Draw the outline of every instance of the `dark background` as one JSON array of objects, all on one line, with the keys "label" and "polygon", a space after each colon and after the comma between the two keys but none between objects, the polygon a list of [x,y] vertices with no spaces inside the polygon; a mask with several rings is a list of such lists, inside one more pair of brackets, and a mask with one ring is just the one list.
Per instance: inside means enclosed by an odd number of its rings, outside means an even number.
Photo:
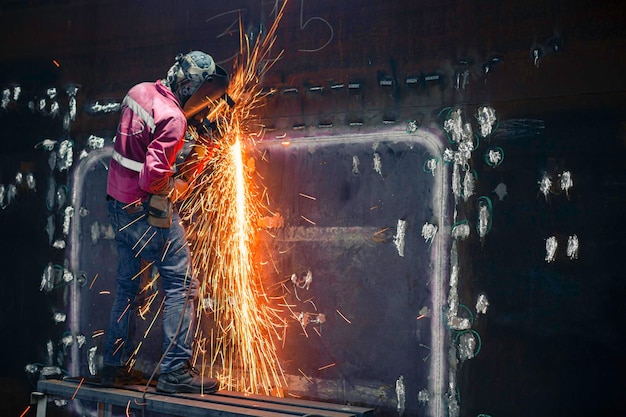
[{"label": "dark background", "polygon": [[[459,373],[461,414],[586,416],[623,415],[624,371],[623,344],[624,304],[622,207],[625,199],[624,151],[626,135],[624,57],[626,42],[625,7],[618,1],[518,1],[503,2],[323,0],[288,3],[275,47],[286,52],[262,82],[279,90],[260,114],[272,133],[305,136],[371,130],[416,119],[425,127],[438,127],[440,110],[457,105],[471,115],[480,104],[495,107],[500,121],[542,121],[543,129],[524,128],[535,124],[518,124],[491,139],[505,151],[505,162],[494,169],[482,163],[482,154],[474,153],[478,195],[490,195],[494,203],[493,228],[483,243],[473,237],[461,245],[461,302],[472,307],[478,292],[486,292],[491,303],[487,315],[478,317],[473,327],[481,334],[482,348],[477,357],[462,364]],[[66,104],[65,85],[79,84],[79,113],[70,134],[80,150],[90,134],[111,138],[117,115],[90,115],[84,109],[93,101],[119,100],[133,83],[162,77],[177,52],[203,48],[228,68],[239,44],[235,10],[240,10],[245,31],[253,37],[272,20],[273,2],[251,1],[218,2],[170,1],[0,1],[0,87],[21,84],[22,98],[1,112],[0,183],[7,185],[19,170],[34,172],[38,190],[19,189],[17,199],[0,212],[2,275],[2,329],[4,333],[0,370],[3,415],[18,415],[26,408],[31,387],[25,365],[46,362],[46,340],[57,344],[65,329],[52,321],[52,315],[67,302],[64,288],[45,295],[38,288],[47,262],[63,265],[67,255],[49,246],[45,229],[47,216],[43,195],[50,172],[47,153],[33,147],[45,138],[64,139],[61,121],[28,109],[28,101],[45,95],[47,87],[57,86],[61,105]],[[569,195],[540,195],[537,183],[546,171],[554,173],[571,170],[575,184]],[[582,242],[578,260],[568,260],[563,253],[566,237],[575,233]],[[545,238],[555,235],[561,244],[555,263],[545,263]],[[407,77],[437,74],[439,81],[407,84]],[[455,88],[455,73],[470,70],[466,88]],[[508,195],[500,202],[491,191],[501,182],[508,186]],[[474,220],[477,207],[470,202],[460,209],[463,216]],[[536,66],[531,53],[537,47],[544,53]],[[309,86],[324,86],[324,94],[309,91]],[[67,174],[56,172],[56,181],[65,184]],[[282,93],[286,87],[298,87],[298,93]],[[361,88],[348,90],[347,83],[358,83]],[[343,83],[347,86],[334,91],[330,86]]]}]

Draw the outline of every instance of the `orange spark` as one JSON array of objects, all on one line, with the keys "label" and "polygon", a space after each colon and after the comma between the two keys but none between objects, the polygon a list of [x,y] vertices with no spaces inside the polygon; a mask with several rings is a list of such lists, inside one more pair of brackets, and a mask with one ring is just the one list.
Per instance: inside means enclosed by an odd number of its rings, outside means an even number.
[{"label": "orange spark", "polygon": [[299,193],[300,196],[313,200],[316,200],[316,198],[312,196],[302,193]]},{"label": "orange spark", "polygon": [[142,247],[135,255],[135,257],[138,257],[143,250],[157,233],[157,231],[154,231],[152,235],[147,240]]},{"label": "orange spark", "polygon": [[[132,249],[133,250],[137,247],[146,235],[152,228],[152,226],[149,226],[143,234],[137,241],[133,246]],[[136,255],[135,255],[136,257],[138,256]]]},{"label": "orange spark", "polygon": [[293,249],[295,245],[291,245],[289,248],[280,250],[278,252],[279,254],[283,254],[288,252],[292,249]]},{"label": "orange spark", "polygon": [[343,314],[338,310],[335,311],[348,323],[351,324],[351,321]]},{"label": "orange spark", "polygon": [[149,296],[144,304],[139,309],[138,315],[144,320],[147,318],[145,317],[150,310],[152,303],[156,298],[158,294],[159,293],[154,293]]},{"label": "orange spark", "polygon": [[93,286],[95,282],[98,277],[99,274],[96,274],[93,279],[89,287],[90,290]]},{"label": "orange spark", "polygon": [[141,348],[143,344],[143,340],[137,344],[137,346],[133,352],[130,356],[126,363],[129,368],[132,368],[136,360],[137,355]]},{"label": "orange spark", "polygon": [[308,376],[300,369],[298,367],[298,371],[311,383],[313,383],[313,380]]},{"label": "orange spark", "polygon": [[336,363],[333,363],[326,365],[322,367],[318,368],[319,371],[332,367],[336,365]]},{"label": "orange spark", "polygon": [[154,288],[155,284],[157,280],[160,276],[160,274],[155,274],[157,275],[140,290],[140,294],[145,292],[149,289]]},{"label": "orange spark", "polygon": [[84,380],[84,376],[80,381],[71,399],[74,400],[78,392],[78,391],[82,385],[82,384]]},{"label": "orange spark", "polygon": [[[115,356],[119,350],[124,344],[126,342],[122,341],[121,342],[118,346],[113,353],[113,356]],[[119,338],[117,342],[116,340],[116,343],[121,340]]]},{"label": "orange spark", "polygon": [[120,315],[117,320],[117,322],[119,322],[128,310],[130,308],[130,304],[127,304],[127,305],[124,310]]},{"label": "orange spark", "polygon": [[153,326],[164,304],[165,298],[163,298],[160,305],[158,310],[150,324],[146,330],[144,334],[144,339],[146,338],[149,332]]},{"label": "orange spark", "polygon": [[302,215],[300,217],[306,221],[314,225],[315,225],[317,224],[313,221]]},{"label": "orange spark", "polygon": [[127,228],[141,219],[146,216],[146,214],[142,214],[142,215],[135,219],[131,222],[120,228],[119,231],[122,231]]},{"label": "orange spark", "polygon": [[20,416],[20,417],[24,417],[29,411],[31,407],[30,405],[28,406],[27,406],[25,410],[24,410]]},{"label": "orange spark", "polygon": [[161,260],[162,261],[164,260],[166,255],[168,252],[172,242],[168,240],[168,241],[167,245],[165,249],[162,257]]},{"label": "orange spark", "polygon": [[149,263],[136,274],[130,279],[133,280],[135,279],[154,264],[154,261]]}]

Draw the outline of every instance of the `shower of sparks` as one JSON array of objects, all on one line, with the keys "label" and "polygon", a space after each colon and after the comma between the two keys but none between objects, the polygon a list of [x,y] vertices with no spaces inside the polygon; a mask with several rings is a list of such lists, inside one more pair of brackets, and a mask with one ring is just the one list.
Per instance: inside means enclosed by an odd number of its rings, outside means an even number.
[{"label": "shower of sparks", "polygon": [[[281,339],[285,323],[271,303],[271,298],[265,292],[254,256],[256,245],[256,235],[262,208],[262,192],[254,183],[254,166],[244,162],[245,154],[254,148],[255,135],[249,127],[253,119],[255,109],[261,107],[265,94],[259,84],[261,78],[277,59],[269,55],[275,41],[275,32],[283,13],[285,2],[268,33],[253,44],[245,35],[240,39],[241,49],[231,76],[228,93],[235,103],[231,108],[225,100],[214,102],[207,118],[217,126],[211,133],[189,129],[196,139],[195,152],[199,164],[189,169],[200,170],[190,189],[190,193],[180,206],[180,213],[187,230],[194,272],[200,281],[199,302],[197,307],[198,327],[194,330],[195,357],[210,376],[217,377],[221,383],[221,388],[249,393],[276,394],[286,382],[277,356],[275,341]],[[212,309],[203,308],[209,299]],[[205,366],[203,358],[205,345],[207,353]],[[181,173],[187,174],[186,167],[182,166]]]}]

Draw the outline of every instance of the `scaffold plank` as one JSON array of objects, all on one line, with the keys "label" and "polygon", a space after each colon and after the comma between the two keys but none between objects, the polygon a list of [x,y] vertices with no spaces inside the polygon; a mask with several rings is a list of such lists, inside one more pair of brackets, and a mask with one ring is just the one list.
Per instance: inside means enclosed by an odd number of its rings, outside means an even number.
[{"label": "scaffold plank", "polygon": [[226,396],[238,398],[247,398],[262,402],[266,402],[278,404],[284,404],[297,405],[301,407],[307,407],[313,409],[317,409],[319,414],[325,411],[334,411],[352,414],[357,417],[371,417],[373,414],[373,409],[371,408],[333,403],[291,398],[285,398],[265,396],[256,394],[247,394],[230,391],[221,391],[215,394],[217,396]]},{"label": "scaffold plank", "polygon": [[277,398],[222,391],[214,394],[167,394],[156,392],[152,386],[147,389],[143,386],[130,386],[123,389],[98,387],[73,380],[41,380],[37,388],[44,396],[95,402],[100,405],[123,407],[135,410],[145,410],[171,416],[202,417],[287,417],[311,415],[329,417],[369,417],[372,410],[360,407],[343,406],[338,404],[292,399]]}]

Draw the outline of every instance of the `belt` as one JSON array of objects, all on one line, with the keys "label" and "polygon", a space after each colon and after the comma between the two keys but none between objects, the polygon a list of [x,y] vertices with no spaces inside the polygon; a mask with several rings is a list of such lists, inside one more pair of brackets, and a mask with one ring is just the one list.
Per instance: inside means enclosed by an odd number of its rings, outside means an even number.
[{"label": "belt", "polygon": [[123,208],[126,213],[130,215],[139,213],[143,211],[144,209],[143,204],[140,202],[136,203],[131,203],[130,205],[126,206]]},{"label": "belt", "polygon": [[114,198],[108,195],[106,196],[107,201],[113,200],[122,205],[123,205],[123,210],[124,210],[126,214],[130,215],[139,213],[143,211],[144,209],[143,203],[140,201],[132,203],[127,204],[114,199]]}]

